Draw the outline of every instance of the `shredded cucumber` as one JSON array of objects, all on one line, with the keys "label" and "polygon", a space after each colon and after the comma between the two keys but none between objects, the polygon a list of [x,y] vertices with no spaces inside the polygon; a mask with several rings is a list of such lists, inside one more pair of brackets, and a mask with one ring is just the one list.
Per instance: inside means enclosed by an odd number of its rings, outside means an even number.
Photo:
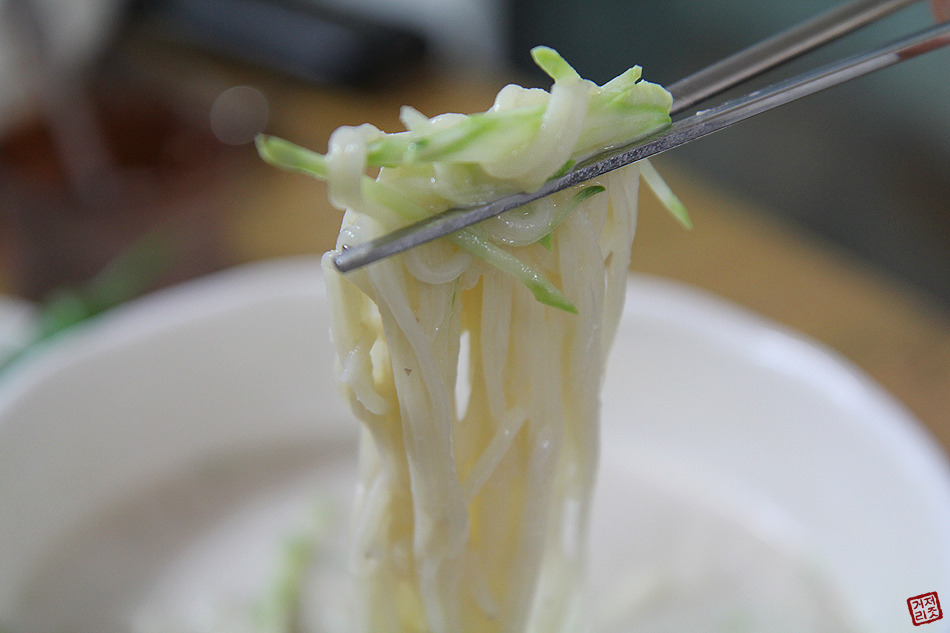
[{"label": "shredded cucumber", "polygon": [[[490,110],[469,115],[445,114],[430,118],[406,106],[400,115],[407,131],[387,134],[368,124],[334,132],[327,154],[320,154],[280,138],[262,135],[257,138],[257,150],[266,162],[288,170],[303,173],[330,183],[333,204],[346,209],[361,200],[371,200],[378,209],[388,209],[377,217],[380,229],[388,231],[449,208],[483,203],[510,193],[533,190],[571,168],[577,161],[613,145],[643,137],[669,125],[672,96],[661,86],[641,80],[641,69],[635,66],[602,86],[583,79],[556,51],[545,46],[532,49],[533,60],[555,81],[550,92],[510,85],[502,89]],[[507,248],[514,243],[477,227],[450,236],[451,243],[522,281],[540,302],[574,313],[576,307],[542,273],[522,261]],[[536,224],[544,229],[530,241],[551,250],[555,230],[568,213],[604,187],[581,186],[565,194],[570,203],[550,206],[557,210]],[[671,212],[683,225],[690,225],[685,209],[652,167],[644,162],[643,177]],[[376,179],[366,176],[366,170],[381,168]]]}]

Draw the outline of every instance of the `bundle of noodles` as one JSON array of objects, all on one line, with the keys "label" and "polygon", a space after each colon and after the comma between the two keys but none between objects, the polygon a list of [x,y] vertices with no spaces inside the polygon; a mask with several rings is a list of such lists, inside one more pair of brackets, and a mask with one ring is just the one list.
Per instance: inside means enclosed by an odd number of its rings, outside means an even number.
[{"label": "bundle of noodles", "polygon": [[[368,633],[554,632],[583,630],[582,590],[588,512],[597,460],[599,393],[607,353],[622,307],[634,230],[640,165],[636,164],[434,242],[341,276],[325,255],[324,268],[332,309],[332,335],[339,354],[340,377],[351,406],[364,425],[352,566],[357,588],[356,629]],[[431,213],[537,187],[575,160],[618,141],[649,133],[669,123],[670,95],[660,87],[640,80],[637,67],[601,87],[584,80],[550,48],[534,49],[535,61],[556,80],[550,92],[507,85],[486,113],[428,118],[406,107],[401,116],[408,131],[387,135],[369,125],[336,130],[325,157],[273,138],[260,138],[259,147],[266,160],[327,179],[332,203],[346,210],[337,248],[367,241]],[[364,174],[372,164],[381,167],[375,180]]]}]

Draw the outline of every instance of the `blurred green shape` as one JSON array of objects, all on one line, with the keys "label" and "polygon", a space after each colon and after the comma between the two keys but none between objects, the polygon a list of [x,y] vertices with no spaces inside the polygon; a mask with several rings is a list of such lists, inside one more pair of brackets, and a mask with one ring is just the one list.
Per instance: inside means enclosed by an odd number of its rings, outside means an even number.
[{"label": "blurred green shape", "polygon": [[80,323],[96,316],[141,295],[172,267],[180,253],[180,243],[173,231],[166,227],[161,227],[150,232],[125,251],[119,254],[86,283],[80,286],[54,290],[38,306],[33,336],[18,350],[0,362],[0,375],[37,345]]}]

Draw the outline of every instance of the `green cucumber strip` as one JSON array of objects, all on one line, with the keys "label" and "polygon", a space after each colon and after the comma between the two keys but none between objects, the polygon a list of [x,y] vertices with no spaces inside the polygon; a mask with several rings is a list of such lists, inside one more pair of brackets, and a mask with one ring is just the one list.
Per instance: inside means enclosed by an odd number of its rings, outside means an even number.
[{"label": "green cucumber strip", "polygon": [[577,314],[578,310],[568,298],[541,273],[509,252],[486,240],[479,237],[466,228],[449,236],[453,243],[515,278],[526,286],[538,301],[546,305],[560,309],[570,313]]},{"label": "green cucumber strip", "polygon": [[644,159],[638,163],[641,176],[663,205],[678,222],[687,229],[691,229],[693,225],[685,206],[674,193],[649,160]]}]

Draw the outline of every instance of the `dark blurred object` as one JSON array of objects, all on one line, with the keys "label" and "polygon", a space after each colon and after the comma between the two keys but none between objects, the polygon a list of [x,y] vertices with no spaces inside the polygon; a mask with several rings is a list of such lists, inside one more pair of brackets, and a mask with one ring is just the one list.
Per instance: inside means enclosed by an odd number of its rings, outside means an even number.
[{"label": "dark blurred object", "polygon": [[40,117],[16,127],[0,140],[0,225],[3,266],[11,272],[12,292],[35,301],[60,288],[77,286],[93,278],[109,262],[159,226],[177,237],[176,259],[167,266],[171,272],[160,279],[159,286],[218,269],[226,263],[222,245],[220,173],[227,169],[226,147],[215,140],[210,131],[199,128],[179,117],[174,107],[145,90],[113,77],[89,85],[89,93],[102,145],[107,154],[107,166],[77,182],[64,160],[48,121]]},{"label": "dark blurred object", "polygon": [[[670,157],[708,175],[898,277],[950,305],[950,109],[950,52],[940,51],[777,110],[677,150]],[[798,3],[764,3],[757,0],[725,0],[713,3],[654,0],[509,0],[510,59],[546,86],[546,80],[530,68],[529,47],[543,43],[554,47],[585,76],[602,83],[634,64],[642,65],[646,79],[667,85],[725,56],[846,1],[842,0],[804,0]],[[920,3],[846,38],[802,62],[810,67],[924,27],[934,21],[928,2]],[[763,84],[802,67],[793,63],[787,70],[762,77]]]},{"label": "dark blurred object", "polygon": [[314,4],[284,0],[138,0],[138,15],[157,23],[171,35],[191,44],[225,56],[245,61],[309,81],[358,86],[371,86],[385,81],[420,63],[424,58],[426,46],[422,37],[407,29],[388,23],[355,16],[333,13]]}]

